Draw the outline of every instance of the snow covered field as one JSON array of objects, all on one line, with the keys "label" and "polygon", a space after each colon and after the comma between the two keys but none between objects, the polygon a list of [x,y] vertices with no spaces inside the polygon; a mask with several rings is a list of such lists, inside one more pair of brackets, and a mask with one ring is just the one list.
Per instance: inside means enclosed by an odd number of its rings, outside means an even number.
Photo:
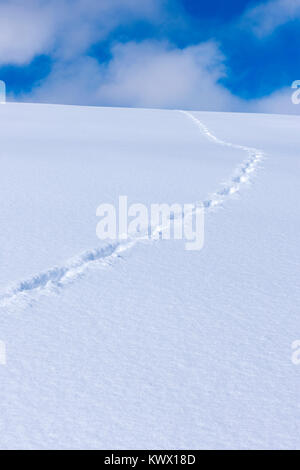
[{"label": "snow covered field", "polygon": [[[300,367],[292,363],[292,343],[300,338],[299,241],[300,116],[213,113],[40,105],[0,104],[1,207],[0,212],[0,340],[6,344],[6,365],[0,365],[0,449],[53,449],[161,449],[300,448]],[[131,203],[190,203],[201,200],[206,207],[204,248],[198,252],[184,251],[184,241],[131,241],[124,244],[100,242],[96,236],[96,208],[103,202],[116,204],[120,195],[127,195]]]}]

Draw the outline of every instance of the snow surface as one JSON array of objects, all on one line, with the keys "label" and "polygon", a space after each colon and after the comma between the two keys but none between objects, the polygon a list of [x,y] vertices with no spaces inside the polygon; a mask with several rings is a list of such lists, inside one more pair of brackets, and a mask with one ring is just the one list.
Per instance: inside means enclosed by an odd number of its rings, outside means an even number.
[{"label": "snow surface", "polygon": [[[300,368],[293,364],[291,344],[300,337],[299,238],[300,116],[283,116],[77,107],[42,105],[6,104],[0,106],[1,207],[0,254],[0,340],[6,343],[7,365],[0,365],[0,448],[5,449],[79,449],[161,449],[300,448]],[[96,238],[96,208],[102,203],[117,203],[119,195],[127,195],[130,203],[188,203],[202,201],[206,209],[205,245],[201,252],[184,251],[184,241],[149,241],[133,239],[123,243],[103,243]]]}]

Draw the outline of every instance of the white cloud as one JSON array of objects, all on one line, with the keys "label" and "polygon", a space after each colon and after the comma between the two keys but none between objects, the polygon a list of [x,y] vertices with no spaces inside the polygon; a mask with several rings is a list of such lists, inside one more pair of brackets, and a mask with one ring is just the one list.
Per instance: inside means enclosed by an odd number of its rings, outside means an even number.
[{"label": "white cloud", "polygon": [[85,52],[90,45],[107,37],[109,33],[122,24],[126,24],[137,19],[149,19],[153,21],[159,20],[162,9],[163,2],[159,0],[65,0],[53,0],[55,7],[55,11],[59,12],[59,20],[60,26],[56,31],[57,45],[55,55],[61,59],[69,59]]},{"label": "white cloud", "polygon": [[243,16],[240,23],[242,27],[250,28],[257,37],[264,37],[274,32],[276,28],[288,22],[296,19],[300,19],[300,4],[299,0],[271,0],[248,10]]},{"label": "white cloud", "polygon": [[54,68],[53,73],[44,81],[31,98],[43,101],[84,104],[172,108],[176,107],[181,108],[215,110],[229,110],[238,109],[239,101],[230,94],[218,81],[224,74],[223,58],[215,44],[211,42],[183,49],[175,48],[166,43],[162,43],[146,41],[142,43],[117,44],[112,50],[113,58],[107,66],[100,66],[94,59],[86,58],[74,63],[58,65]]},{"label": "white cloud", "polygon": [[217,106],[221,109],[225,109],[232,101],[229,93],[217,82],[224,75],[223,58],[214,43],[207,43],[183,49],[175,49],[164,43],[145,42],[140,44],[130,43],[123,45],[117,45],[113,50],[113,58],[106,72],[105,81],[100,87],[97,94],[101,102],[105,104],[111,103],[124,105],[164,107],[181,107],[209,109],[213,109]]},{"label": "white cloud", "polygon": [[35,55],[48,51],[51,44],[54,32],[54,19],[50,10],[46,7],[36,8],[37,2],[28,0],[28,3],[17,1],[5,1],[0,3],[0,64],[25,64],[31,61]]},{"label": "white cloud", "polygon": [[96,59],[88,57],[82,57],[71,63],[63,62],[58,62],[54,67],[50,75],[35,88],[33,92],[22,97],[23,101],[45,102],[50,103],[66,104],[89,105],[95,105],[99,104],[96,98],[96,91],[103,79],[103,69],[99,64]]},{"label": "white cloud", "polygon": [[153,20],[159,20],[163,3],[161,0],[49,0],[8,0],[1,0],[0,5],[0,64],[15,64],[20,65],[29,63],[36,55],[44,53],[53,55],[57,58],[66,59],[82,54],[92,43],[104,38],[121,23],[131,21],[138,18],[148,18]]},{"label": "white cloud", "polygon": [[292,100],[292,96],[296,89],[288,88],[284,88],[278,91],[277,91],[266,97],[245,103],[244,107],[246,111],[261,113],[276,114],[300,114],[300,105],[293,104]]}]

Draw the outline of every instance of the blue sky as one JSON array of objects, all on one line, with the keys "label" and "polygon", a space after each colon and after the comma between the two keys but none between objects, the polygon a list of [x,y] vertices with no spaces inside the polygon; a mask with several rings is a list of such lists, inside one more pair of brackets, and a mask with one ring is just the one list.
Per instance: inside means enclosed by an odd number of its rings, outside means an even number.
[{"label": "blue sky", "polygon": [[90,105],[162,107],[235,111],[300,112],[290,100],[292,82],[300,78],[300,27],[300,0],[242,0],[238,2],[230,0],[198,1],[192,0],[50,0],[0,0],[0,78],[6,82],[10,100]]}]

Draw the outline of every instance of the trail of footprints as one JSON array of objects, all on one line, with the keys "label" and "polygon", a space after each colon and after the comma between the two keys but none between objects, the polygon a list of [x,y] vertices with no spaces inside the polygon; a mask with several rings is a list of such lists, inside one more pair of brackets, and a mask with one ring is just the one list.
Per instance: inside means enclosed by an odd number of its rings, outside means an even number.
[{"label": "trail of footprints", "polygon": [[207,199],[202,202],[206,209],[211,209],[223,204],[226,198],[240,191],[242,185],[243,185],[250,181],[251,175],[257,168],[264,157],[264,153],[260,150],[253,148],[223,141],[218,138],[211,133],[206,126],[191,113],[186,111],[179,111],[192,120],[202,133],[211,141],[220,145],[230,147],[235,149],[242,150],[248,154],[248,158],[237,168],[231,180],[220,189],[214,193]]},{"label": "trail of footprints", "polygon": [[[31,300],[33,294],[42,293],[50,293],[62,287],[66,284],[81,276],[85,270],[92,265],[109,264],[123,252],[131,248],[137,243],[145,239],[136,237],[126,241],[120,242],[110,243],[103,247],[87,251],[69,260],[64,266],[58,267],[54,267],[44,272],[42,272],[26,280],[19,282],[5,290],[0,296],[0,307],[4,308],[14,304],[16,302],[27,302]],[[202,202],[204,208],[208,211],[216,208],[224,203],[227,198],[234,194],[239,192],[242,186],[248,182],[264,157],[263,152],[257,149],[226,142],[219,139],[211,133],[205,125],[191,113],[186,111],[179,111],[193,121],[200,131],[211,141],[217,144],[245,151],[249,156],[236,170],[234,175],[231,180],[207,199]]]}]

